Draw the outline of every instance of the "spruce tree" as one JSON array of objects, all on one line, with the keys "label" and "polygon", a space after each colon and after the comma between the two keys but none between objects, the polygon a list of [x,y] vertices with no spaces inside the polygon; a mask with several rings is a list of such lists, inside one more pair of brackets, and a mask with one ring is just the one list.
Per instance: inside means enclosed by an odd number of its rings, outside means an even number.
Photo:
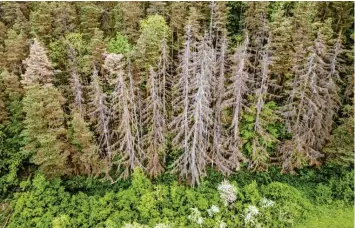
[{"label": "spruce tree", "polygon": [[26,71],[22,76],[23,80],[21,82],[24,84],[26,92],[23,101],[23,109],[26,115],[24,120],[25,128],[22,132],[24,140],[24,145],[23,149],[25,153],[31,156],[31,161],[38,165],[43,172],[51,176],[59,176],[64,174],[68,174],[72,171],[68,165],[69,148],[67,142],[65,124],[64,126],[65,119],[64,112],[62,108],[65,102],[65,100],[57,89],[51,83],[53,76],[52,66],[46,55],[45,49],[41,46],[37,40],[34,40],[30,49],[30,56],[24,62],[27,66]]},{"label": "spruce tree", "polygon": [[113,134],[115,141],[112,146],[114,155],[114,162],[117,166],[117,172],[121,173],[121,178],[127,178],[133,172],[136,167],[142,167],[143,155],[139,140],[141,140],[139,132],[136,102],[135,97],[134,82],[129,68],[128,70],[128,74],[125,73],[124,68],[124,60],[122,55],[118,54],[107,54],[103,68],[106,70],[115,78],[115,87],[112,96],[112,112],[114,125]]}]

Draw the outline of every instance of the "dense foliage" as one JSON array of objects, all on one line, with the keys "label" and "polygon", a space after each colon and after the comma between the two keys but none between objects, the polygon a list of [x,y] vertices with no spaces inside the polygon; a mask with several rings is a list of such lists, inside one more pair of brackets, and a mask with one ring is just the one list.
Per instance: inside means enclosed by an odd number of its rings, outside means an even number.
[{"label": "dense foliage", "polygon": [[352,2],[0,2],[0,180],[1,206],[0,221],[10,227],[254,227],[318,226],[312,213],[324,218],[341,207],[349,208],[353,199],[354,109],[353,100],[354,76],[353,61],[354,23]]}]

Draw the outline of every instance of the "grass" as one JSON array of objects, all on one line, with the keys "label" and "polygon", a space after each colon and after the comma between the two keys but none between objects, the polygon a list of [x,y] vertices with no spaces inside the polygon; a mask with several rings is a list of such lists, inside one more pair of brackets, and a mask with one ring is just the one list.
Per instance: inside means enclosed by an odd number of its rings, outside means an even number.
[{"label": "grass", "polygon": [[299,223],[294,227],[299,228],[354,228],[354,209],[352,206],[340,204],[332,204],[330,205],[322,205],[316,206],[312,212],[309,214],[309,218]]}]

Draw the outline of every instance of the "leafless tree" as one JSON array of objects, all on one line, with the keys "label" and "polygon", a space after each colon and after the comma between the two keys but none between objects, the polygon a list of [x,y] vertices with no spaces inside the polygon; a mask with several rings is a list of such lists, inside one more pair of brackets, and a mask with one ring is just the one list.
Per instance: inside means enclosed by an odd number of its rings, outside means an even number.
[{"label": "leafless tree", "polygon": [[245,104],[245,96],[248,90],[247,83],[249,79],[248,69],[249,61],[247,49],[249,44],[249,37],[247,32],[245,38],[242,44],[238,46],[236,50],[231,59],[232,64],[232,75],[230,78],[230,82],[228,86],[224,95],[223,106],[225,108],[233,108],[233,114],[232,121],[230,129],[232,130],[232,134],[233,138],[229,140],[234,143],[230,146],[233,148],[233,152],[230,157],[230,159],[233,163],[234,167],[238,169],[240,167],[239,160],[246,160],[240,151],[240,148],[242,143],[240,138],[239,125],[241,113],[242,109]]},{"label": "leafless tree", "polygon": [[154,71],[153,67],[150,67],[150,73],[147,86],[149,94],[146,100],[146,109],[143,117],[144,121],[143,124],[147,127],[148,131],[146,135],[143,136],[144,147],[148,161],[147,168],[149,175],[155,177],[163,171],[163,167],[160,160],[161,155],[163,154],[165,149],[164,120],[164,110],[162,98],[159,93],[159,88],[158,75]]},{"label": "leafless tree", "polygon": [[[142,159],[142,151],[138,143],[137,133],[138,131],[138,127],[136,111],[136,107],[134,101],[133,80],[132,82],[131,74],[126,75],[124,71],[124,62],[122,54],[107,54],[104,63],[103,68],[107,70],[112,75],[116,75],[114,76],[116,83],[115,88],[112,94],[111,118],[114,123],[114,128],[112,138],[116,139],[112,145],[112,149],[114,154],[113,163],[118,165],[117,171],[122,172],[121,177],[126,178],[132,173],[135,167],[142,167],[141,161]],[[120,170],[122,166],[124,170]]]},{"label": "leafless tree", "polygon": [[[281,151],[283,155],[282,164],[283,171],[291,171],[302,166],[307,160],[312,164],[319,164],[318,159],[323,156],[320,151],[324,145],[330,133],[337,104],[337,88],[334,82],[336,75],[334,64],[334,53],[330,61],[326,58],[328,50],[327,37],[319,31],[314,43],[305,50],[302,48],[297,48],[298,53],[293,71],[295,75],[292,85],[292,89],[290,98],[283,109],[283,117],[288,120],[289,129],[292,134],[292,139],[285,142],[281,148]],[[309,54],[305,54],[308,50]]]},{"label": "leafless tree", "polygon": [[79,73],[78,75],[76,56],[76,51],[73,46],[69,45],[68,48],[69,66],[69,70],[71,78],[71,80],[70,78],[72,90],[75,96],[74,101],[74,110],[79,112],[82,117],[85,115],[84,108],[83,85],[82,87],[80,77]]},{"label": "leafless tree", "polygon": [[112,156],[111,133],[109,127],[109,114],[110,116],[108,105],[107,107],[106,94],[102,90],[100,84],[100,80],[98,76],[98,71],[94,65],[93,73],[90,86],[90,109],[89,114],[91,117],[92,122],[96,124],[94,129],[99,136],[99,145],[101,149],[101,153],[102,152],[106,151],[109,164],[111,167]]}]

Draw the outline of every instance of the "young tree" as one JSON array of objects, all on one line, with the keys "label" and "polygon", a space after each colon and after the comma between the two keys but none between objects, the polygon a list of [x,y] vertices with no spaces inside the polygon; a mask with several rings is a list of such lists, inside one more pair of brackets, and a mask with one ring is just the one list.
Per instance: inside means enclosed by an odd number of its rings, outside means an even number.
[{"label": "young tree", "polygon": [[[267,43],[262,52],[262,59],[260,59],[261,70],[256,76],[255,80],[261,77],[261,82],[257,84],[254,96],[254,100],[251,104],[251,107],[247,110],[253,117],[253,135],[251,145],[251,153],[250,160],[248,168],[254,170],[259,170],[266,169],[268,165],[269,156],[268,149],[272,144],[277,141],[276,137],[266,128],[271,125],[276,121],[277,117],[271,108],[268,110],[267,100],[267,96],[270,95],[268,91],[270,84],[272,84],[272,80],[270,78],[270,72],[269,67],[272,62],[271,51],[270,53],[269,47],[271,44],[271,38],[269,37]],[[269,112],[269,116],[265,116],[265,111],[267,110]]]}]

